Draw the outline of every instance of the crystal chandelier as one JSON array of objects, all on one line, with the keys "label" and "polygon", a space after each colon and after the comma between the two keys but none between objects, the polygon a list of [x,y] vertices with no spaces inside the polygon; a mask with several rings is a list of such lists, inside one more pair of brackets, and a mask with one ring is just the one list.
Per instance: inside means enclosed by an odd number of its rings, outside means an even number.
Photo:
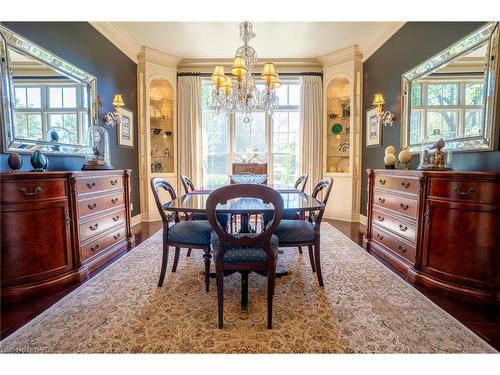
[{"label": "crystal chandelier", "polygon": [[235,57],[230,72],[234,79],[229,75],[225,75],[223,66],[216,66],[211,77],[215,84],[213,91],[213,100],[215,104],[217,114],[225,114],[239,112],[243,114],[245,123],[250,123],[252,112],[259,111],[263,111],[269,114],[277,107],[279,100],[275,90],[280,86],[279,78],[272,62],[265,62],[260,78],[263,80],[263,88],[259,89],[253,74],[253,70],[258,61],[256,51],[249,44],[249,40],[255,37],[251,22],[244,22],[240,24],[240,36],[244,44],[236,50]]}]

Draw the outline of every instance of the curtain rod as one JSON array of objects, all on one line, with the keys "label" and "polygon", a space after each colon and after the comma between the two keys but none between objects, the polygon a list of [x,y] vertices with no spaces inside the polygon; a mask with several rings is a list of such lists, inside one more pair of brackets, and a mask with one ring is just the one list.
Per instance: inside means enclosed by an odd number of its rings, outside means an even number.
[{"label": "curtain rod", "polygon": [[[283,77],[290,76],[318,76],[322,77],[324,73],[320,72],[301,72],[299,73],[279,73],[279,76]],[[190,72],[181,72],[177,73],[178,78],[179,77],[186,76],[195,76],[206,77],[210,77],[212,73]],[[261,74],[256,73],[252,74],[255,76],[259,76]]]}]

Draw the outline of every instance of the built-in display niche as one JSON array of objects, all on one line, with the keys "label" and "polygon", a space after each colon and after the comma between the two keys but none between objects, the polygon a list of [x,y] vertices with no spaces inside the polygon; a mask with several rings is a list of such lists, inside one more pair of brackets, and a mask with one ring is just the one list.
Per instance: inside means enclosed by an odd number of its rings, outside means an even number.
[{"label": "built-in display niche", "polygon": [[174,140],[173,111],[174,99],[172,86],[166,79],[156,78],[151,81],[149,93],[150,113],[150,131],[151,173],[174,173]]},{"label": "built-in display niche", "polygon": [[349,173],[350,155],[350,124],[351,102],[350,94],[351,92],[351,86],[349,80],[343,77],[336,77],[330,81],[327,87],[327,120],[326,163],[326,171],[329,173]]}]

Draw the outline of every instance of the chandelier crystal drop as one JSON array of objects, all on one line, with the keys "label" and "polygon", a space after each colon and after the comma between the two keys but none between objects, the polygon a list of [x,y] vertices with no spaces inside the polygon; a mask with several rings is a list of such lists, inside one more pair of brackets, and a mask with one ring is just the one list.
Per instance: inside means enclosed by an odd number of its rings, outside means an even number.
[{"label": "chandelier crystal drop", "polygon": [[262,79],[261,90],[257,86],[256,78],[253,73],[254,68],[258,61],[257,54],[254,48],[249,45],[250,39],[254,38],[253,27],[250,22],[244,22],[240,24],[240,37],[243,41],[243,45],[237,49],[230,71],[231,75],[225,75],[223,66],[216,66],[211,78],[215,85],[213,91],[213,99],[217,114],[226,114],[238,112],[244,114],[244,123],[249,123],[253,112],[258,111],[263,111],[269,114],[278,106],[279,100],[275,90],[280,86],[278,73],[275,70],[273,62],[265,62],[260,78]]}]

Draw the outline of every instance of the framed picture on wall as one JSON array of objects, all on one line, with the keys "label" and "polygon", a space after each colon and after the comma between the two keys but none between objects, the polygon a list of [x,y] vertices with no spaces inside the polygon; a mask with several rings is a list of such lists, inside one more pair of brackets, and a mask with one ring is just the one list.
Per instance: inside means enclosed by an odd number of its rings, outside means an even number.
[{"label": "framed picture on wall", "polygon": [[134,131],[133,112],[123,107],[120,108],[121,118],[121,124],[117,128],[117,140],[118,146],[122,147],[133,148],[134,146]]},{"label": "framed picture on wall", "polygon": [[380,121],[379,121],[377,109],[375,106],[367,110],[366,115],[366,147],[374,147],[382,145],[382,125]]}]

